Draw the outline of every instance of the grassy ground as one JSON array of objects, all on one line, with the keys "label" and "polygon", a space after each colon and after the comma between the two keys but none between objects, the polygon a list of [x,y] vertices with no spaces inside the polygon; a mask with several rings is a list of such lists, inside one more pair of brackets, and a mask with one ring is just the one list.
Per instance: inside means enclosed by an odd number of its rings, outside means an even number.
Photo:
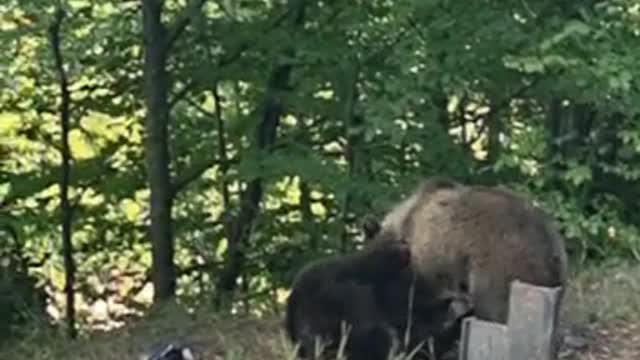
[{"label": "grassy ground", "polygon": [[286,359],[283,355],[291,352],[291,346],[280,336],[281,320],[276,318],[270,319],[224,319],[204,311],[199,311],[195,314],[189,314],[176,306],[169,306],[129,326],[109,332],[95,333],[89,337],[80,339],[72,343],[65,339],[64,334],[47,331],[32,331],[30,336],[0,352],[0,360],[16,360],[20,359],[37,360],[117,360],[138,359],[140,354],[144,353],[155,347],[165,345],[170,342],[184,342],[197,350],[200,359],[238,360],[243,359]]},{"label": "grassy ground", "polygon": [[562,316],[563,329],[569,333],[570,338],[583,337],[585,341],[585,346],[574,349],[566,345],[563,357],[573,360],[594,360],[599,359],[623,360],[640,359],[640,264],[607,266],[584,269],[579,271],[574,275]]},{"label": "grassy ground", "polygon": [[[73,343],[66,341],[62,335],[43,331],[31,331],[30,335],[0,352],[0,359],[15,360],[25,359],[30,360],[108,360],[137,359],[140,354],[155,345],[177,340],[187,342],[200,352],[201,359],[221,360],[260,359],[291,359],[291,347],[283,337],[281,319],[275,318],[265,320],[247,319],[223,319],[202,310],[193,316],[174,307],[170,307],[125,328],[109,333],[100,333]],[[564,359],[576,360],[607,359],[615,360],[640,359],[640,265],[616,265],[585,269],[577,272],[573,277],[562,314],[562,328],[569,341],[561,355]]]}]

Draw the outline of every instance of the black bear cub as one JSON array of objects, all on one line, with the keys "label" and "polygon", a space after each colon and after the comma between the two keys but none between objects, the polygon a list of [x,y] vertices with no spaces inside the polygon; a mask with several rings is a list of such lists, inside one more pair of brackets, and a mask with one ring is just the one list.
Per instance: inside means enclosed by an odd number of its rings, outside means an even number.
[{"label": "black bear cub", "polygon": [[314,358],[319,345],[324,356],[335,356],[345,335],[344,353],[351,360],[386,360],[397,344],[398,338],[392,326],[387,324],[384,314],[376,297],[388,282],[392,281],[402,270],[407,269],[411,258],[408,245],[402,241],[374,242],[366,247],[353,253],[335,256],[308,264],[297,275],[287,302],[285,325],[290,340],[299,345],[298,355],[303,358]]}]

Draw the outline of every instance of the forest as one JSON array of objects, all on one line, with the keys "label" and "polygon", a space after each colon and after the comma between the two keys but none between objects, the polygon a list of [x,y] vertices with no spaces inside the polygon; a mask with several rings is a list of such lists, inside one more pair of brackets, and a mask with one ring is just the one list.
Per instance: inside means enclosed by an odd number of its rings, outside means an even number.
[{"label": "forest", "polygon": [[562,355],[571,359],[634,359],[640,357],[640,172],[640,2],[636,0],[469,0],[116,0],[3,0],[0,4],[0,359],[132,359],[149,346],[178,339],[190,342],[209,359],[288,359],[281,334],[283,305],[297,271],[312,260],[357,250],[363,242],[363,218],[382,215],[429,176],[446,176],[461,183],[509,187],[551,215],[565,240],[571,268],[571,283],[565,317],[576,346]]}]

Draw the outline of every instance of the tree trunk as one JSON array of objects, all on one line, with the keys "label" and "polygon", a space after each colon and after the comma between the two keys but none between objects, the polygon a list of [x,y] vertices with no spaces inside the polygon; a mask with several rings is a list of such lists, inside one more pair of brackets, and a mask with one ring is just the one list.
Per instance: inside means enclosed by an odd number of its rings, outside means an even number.
[{"label": "tree trunk", "polygon": [[314,220],[314,216],[311,209],[311,191],[308,185],[305,181],[301,179],[299,183],[299,187],[300,195],[299,199],[303,228],[305,232],[309,237],[310,240],[309,245],[313,253],[318,252],[318,237],[316,232]]},{"label": "tree trunk", "polygon": [[[227,259],[221,273],[217,287],[219,292],[216,303],[218,308],[227,305],[237,285],[237,280],[243,271],[245,260],[244,250],[250,237],[251,231],[263,194],[262,177],[256,177],[248,183],[240,198],[240,209],[231,226],[231,235],[228,239]],[[254,138],[254,145],[261,151],[269,151],[276,139],[277,130],[282,110],[282,103],[279,93],[286,90],[292,68],[291,63],[277,64],[271,74],[267,88],[266,98],[263,104],[262,118],[256,130]],[[306,1],[301,0],[291,2],[292,28],[298,27],[303,24]],[[294,56],[294,52],[291,48],[288,54],[290,58]]]},{"label": "tree trunk", "polygon": [[[259,176],[248,183],[240,198],[240,210],[232,223],[229,231],[227,255],[225,266],[222,270],[218,286],[220,293],[217,299],[217,307],[220,308],[224,303],[226,305],[237,285],[237,278],[241,275],[245,259],[244,248],[250,236],[252,227],[263,193],[262,180]],[[282,110],[280,101],[271,93],[265,103],[265,109],[262,120],[256,132],[255,139],[256,146],[261,150],[267,150],[275,141],[277,128]],[[276,88],[269,88],[274,91],[287,81],[290,70],[290,66],[278,68],[275,73],[273,84],[278,84]]]},{"label": "tree trunk", "polygon": [[228,209],[230,202],[230,193],[227,179],[226,178],[229,166],[227,152],[226,131],[224,121],[222,115],[222,104],[218,89],[218,84],[216,83],[211,90],[214,98],[216,123],[218,140],[218,155],[220,166],[221,186],[221,190],[223,202],[223,209]]},{"label": "tree trunk", "polygon": [[147,113],[145,121],[146,137],[145,142],[147,174],[150,188],[150,222],[149,235],[152,245],[152,279],[154,287],[154,301],[164,301],[174,296],[176,283],[176,274],[173,260],[174,254],[171,213],[173,200],[169,168],[168,133],[169,108],[167,99],[168,91],[168,76],[166,68],[167,52],[167,32],[161,21],[162,6],[163,0],[143,0],[143,14],[145,101]]},{"label": "tree trunk", "polygon": [[78,335],[75,324],[75,292],[74,288],[75,280],[75,266],[73,257],[72,234],[72,209],[68,195],[71,171],[71,154],[69,144],[70,116],[70,93],[68,87],[68,80],[60,47],[60,30],[64,15],[62,8],[57,7],[54,22],[50,28],[50,39],[56,68],[58,75],[61,95],[60,112],[61,138],[61,154],[62,158],[61,173],[59,184],[62,233],[62,253],[64,261],[65,275],[66,316],[68,329],[68,336],[73,339]]},{"label": "tree trunk", "polygon": [[564,119],[562,105],[562,100],[558,98],[555,98],[550,101],[548,112],[547,119],[548,138],[547,136],[547,157],[550,159],[557,155],[563,155],[563,148],[561,141],[566,134],[564,130]]},{"label": "tree trunk", "polygon": [[500,141],[500,136],[504,130],[502,120],[496,110],[492,109],[485,120],[488,122],[487,127],[488,140],[487,145],[487,163],[493,165],[496,163],[500,155],[502,148]]},{"label": "tree trunk", "polygon": [[[355,114],[355,108],[357,100],[357,90],[359,71],[359,64],[355,61],[348,66],[343,74],[345,80],[342,84],[342,90],[343,112],[344,134],[346,141],[344,153],[348,168],[349,187],[353,184],[354,179],[358,171],[359,160],[358,149],[360,137],[358,132],[362,130],[358,127],[363,122]],[[341,253],[347,253],[349,245],[349,236],[350,214],[353,207],[354,195],[348,187],[344,196],[341,212],[342,218],[342,227],[340,237],[340,249]]]}]

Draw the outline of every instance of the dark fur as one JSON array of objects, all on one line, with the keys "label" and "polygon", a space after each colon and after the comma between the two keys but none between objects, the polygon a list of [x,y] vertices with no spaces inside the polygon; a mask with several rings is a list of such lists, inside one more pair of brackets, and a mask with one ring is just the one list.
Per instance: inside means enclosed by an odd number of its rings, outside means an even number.
[{"label": "dark fur", "polygon": [[393,348],[396,338],[392,327],[387,323],[376,296],[399,272],[408,267],[410,258],[408,244],[401,242],[374,242],[365,248],[350,254],[331,257],[310,264],[301,270],[294,281],[291,294],[288,299],[285,323],[287,334],[292,341],[300,345],[299,356],[312,359],[317,336],[324,344],[326,353],[331,354],[337,351],[342,335],[342,322],[351,327],[346,348],[346,352],[351,360],[386,359],[388,354]]},{"label": "dark fur", "polygon": [[[416,277],[415,308],[414,315],[417,329],[423,324],[432,324],[439,316],[433,303],[446,299],[448,294],[454,297],[468,295],[474,316],[484,320],[505,323],[508,310],[508,299],[510,284],[515,279],[542,286],[564,286],[566,282],[567,258],[563,240],[547,215],[540,210],[531,206],[515,193],[502,189],[477,186],[465,186],[440,178],[424,182],[413,194],[390,211],[375,231],[367,232],[371,242],[402,239],[411,245],[411,267]],[[381,292],[386,295],[384,303],[387,311],[401,313],[398,309],[406,300],[400,295],[406,293],[407,281],[392,284]],[[459,336],[459,332],[444,336],[450,328],[440,331],[443,351],[447,351],[446,343]],[[424,335],[417,331],[415,342]],[[445,282],[437,280],[444,275]]]},{"label": "dark fur", "polygon": [[[430,350],[426,342],[432,339],[434,354],[437,358],[454,346],[459,336],[461,323],[464,318],[473,314],[473,309],[468,290],[468,282],[465,270],[467,265],[463,261],[459,265],[440,268],[438,272],[428,276],[415,272],[410,268],[403,271],[393,282],[389,282],[383,287],[378,288],[379,293],[377,297],[387,320],[400,335],[408,335],[408,343],[402,345],[402,349],[408,352],[412,351],[417,347],[421,348],[413,359],[425,359],[430,358]],[[410,291],[413,287],[411,319],[409,323],[409,313]]]},{"label": "dark fur", "polygon": [[379,233],[381,228],[379,220],[373,216],[365,216],[362,222],[362,226],[366,242],[367,241],[375,237]]}]

